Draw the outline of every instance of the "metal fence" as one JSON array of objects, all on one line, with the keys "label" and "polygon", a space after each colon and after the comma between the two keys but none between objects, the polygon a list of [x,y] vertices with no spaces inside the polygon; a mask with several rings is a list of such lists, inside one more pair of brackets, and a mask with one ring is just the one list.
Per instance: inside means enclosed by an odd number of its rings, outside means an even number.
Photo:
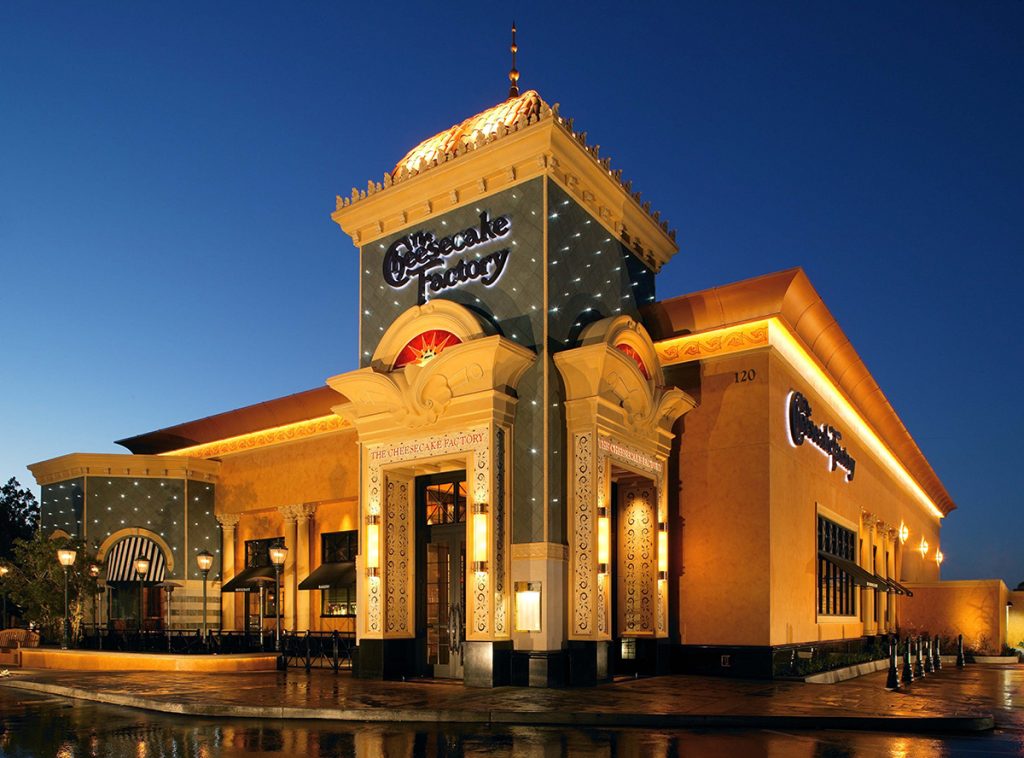
[{"label": "metal fence", "polygon": [[[275,649],[274,632],[210,630],[204,641],[200,630],[117,630],[102,626],[82,625],[75,646],[81,649],[132,652],[187,654],[273,653]],[[283,631],[281,637],[281,654],[284,667],[314,669],[348,670],[352,668],[356,644],[354,632],[297,632]]]}]

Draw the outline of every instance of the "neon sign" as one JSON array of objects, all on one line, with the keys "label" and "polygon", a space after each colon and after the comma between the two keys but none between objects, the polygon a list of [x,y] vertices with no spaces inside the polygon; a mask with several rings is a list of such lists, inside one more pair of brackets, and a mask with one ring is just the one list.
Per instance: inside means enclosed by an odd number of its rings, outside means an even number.
[{"label": "neon sign", "polygon": [[787,395],[787,430],[790,443],[794,447],[800,447],[805,440],[809,442],[828,458],[831,472],[841,467],[846,473],[846,482],[852,481],[856,463],[845,447],[841,445],[842,434],[835,428],[825,424],[817,425],[811,420],[812,409],[808,401],[800,392],[792,391]]},{"label": "neon sign", "polygon": [[503,274],[511,249],[506,248],[492,252],[482,257],[461,258],[453,265],[444,268],[448,257],[506,237],[511,231],[511,220],[506,216],[500,216],[492,220],[486,210],[480,214],[479,224],[438,240],[433,232],[421,230],[395,240],[386,251],[382,266],[383,280],[394,289],[401,289],[416,279],[418,304],[425,303],[429,295],[476,280],[489,287],[494,285]]}]

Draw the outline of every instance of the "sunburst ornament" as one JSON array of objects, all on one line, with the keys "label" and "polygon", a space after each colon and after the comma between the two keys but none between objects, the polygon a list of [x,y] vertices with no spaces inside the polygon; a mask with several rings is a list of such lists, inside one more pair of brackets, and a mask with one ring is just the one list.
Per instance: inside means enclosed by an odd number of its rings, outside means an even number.
[{"label": "sunburst ornament", "polygon": [[392,369],[398,369],[411,364],[419,366],[424,366],[439,355],[444,349],[462,343],[458,336],[448,331],[439,329],[435,330],[429,330],[418,335],[408,342],[399,353],[393,365]]}]

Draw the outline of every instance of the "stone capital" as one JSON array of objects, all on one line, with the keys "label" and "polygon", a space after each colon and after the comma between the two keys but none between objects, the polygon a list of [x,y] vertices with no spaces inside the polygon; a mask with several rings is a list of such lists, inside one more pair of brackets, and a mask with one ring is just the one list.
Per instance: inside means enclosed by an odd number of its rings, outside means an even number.
[{"label": "stone capital", "polygon": [[221,514],[215,514],[215,517],[224,530],[233,529],[236,527],[240,519],[240,514],[234,513],[223,513]]},{"label": "stone capital", "polygon": [[315,513],[316,505],[311,503],[306,504],[295,504],[279,506],[278,510],[281,514],[283,519],[287,522],[305,521]]}]

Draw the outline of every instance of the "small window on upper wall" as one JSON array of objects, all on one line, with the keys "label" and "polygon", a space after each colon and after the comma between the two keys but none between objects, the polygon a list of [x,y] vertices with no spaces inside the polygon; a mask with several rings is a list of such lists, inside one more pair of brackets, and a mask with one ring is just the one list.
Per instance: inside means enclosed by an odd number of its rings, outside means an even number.
[{"label": "small window on upper wall", "polygon": [[358,530],[325,533],[321,536],[321,563],[347,562],[355,561],[358,550]]}]

